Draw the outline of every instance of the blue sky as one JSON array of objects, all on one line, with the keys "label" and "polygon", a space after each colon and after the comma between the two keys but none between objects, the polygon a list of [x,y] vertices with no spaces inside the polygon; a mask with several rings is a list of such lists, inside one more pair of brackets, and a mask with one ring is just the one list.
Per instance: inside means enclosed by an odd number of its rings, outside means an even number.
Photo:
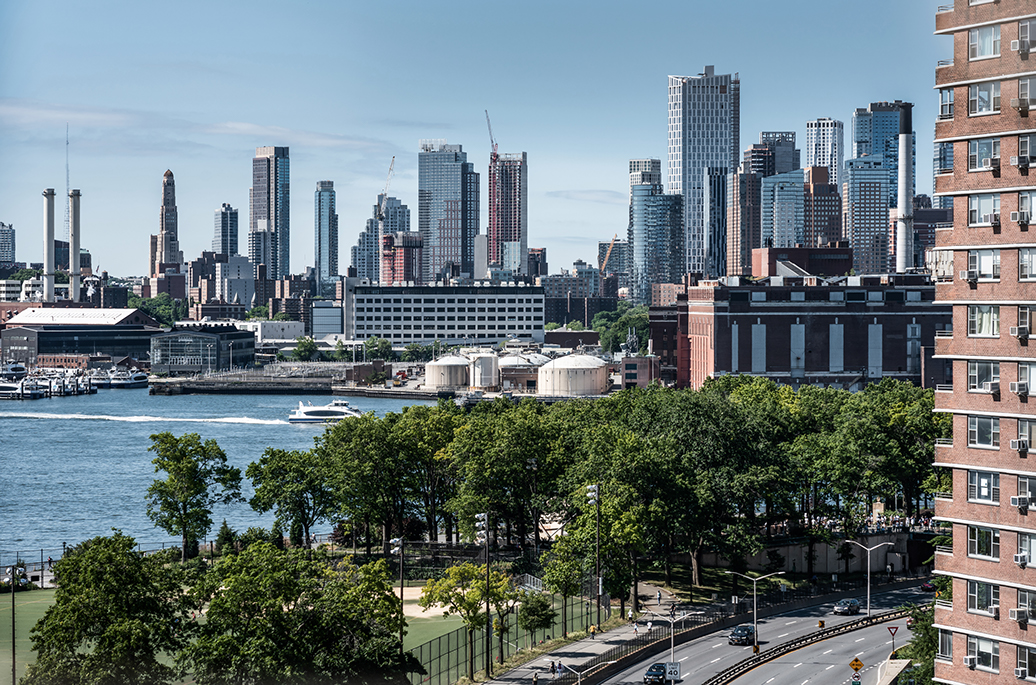
[{"label": "blue sky", "polygon": [[225,201],[240,209],[240,245],[246,245],[251,158],[257,145],[291,147],[291,269],[296,272],[313,263],[313,195],[318,179],[336,182],[340,237],[339,264],[343,272],[395,154],[396,172],[389,192],[410,206],[416,230],[417,145],[421,138],[443,138],[462,145],[483,179],[483,233],[485,228],[485,179],[490,147],[484,112],[488,108],[501,152],[529,152],[529,246],[546,247],[552,273],[579,259],[596,261],[596,242],[626,235],[628,159],[666,156],[667,75],[695,75],[711,63],[719,73],[741,73],[741,149],[757,141],[760,130],[794,130],[804,144],[806,120],[828,115],[849,124],[852,111],[873,101],[901,99],[916,103],[918,193],[930,193],[932,139],[937,106],[933,85],[936,60],[953,56],[951,38],[933,36],[935,7],[950,0],[791,1],[753,0],[654,2],[421,2],[149,2],[10,0],[0,3],[0,218],[16,227],[20,261],[42,261],[42,195],[47,186],[64,193],[65,125],[70,129],[71,186],[82,190],[83,243],[99,267],[115,275],[141,275],[147,270],[148,236],[158,231],[162,173],[169,167],[176,177],[181,247],[189,260],[211,245],[214,211]]}]

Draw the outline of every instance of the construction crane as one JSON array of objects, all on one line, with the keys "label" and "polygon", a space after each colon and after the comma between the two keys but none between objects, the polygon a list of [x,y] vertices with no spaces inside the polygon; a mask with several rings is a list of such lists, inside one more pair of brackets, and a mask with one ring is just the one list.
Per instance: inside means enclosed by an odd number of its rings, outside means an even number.
[{"label": "construction crane", "polygon": [[487,125],[491,141],[492,153],[493,158],[497,157],[498,150],[498,146],[493,136],[490,119],[488,112],[488,110],[485,110]]},{"label": "construction crane", "polygon": [[379,283],[381,279],[381,254],[383,238],[385,234],[384,225],[385,211],[387,206],[388,194],[394,168],[394,155],[391,160],[381,200],[378,206],[377,218],[378,220],[378,238],[375,252],[376,256],[375,261],[377,265],[377,276]]},{"label": "construction crane", "polygon": [[617,239],[617,234],[615,234],[609,245],[605,258],[600,268],[600,270],[602,277],[605,273],[605,270],[614,246],[615,242]]}]

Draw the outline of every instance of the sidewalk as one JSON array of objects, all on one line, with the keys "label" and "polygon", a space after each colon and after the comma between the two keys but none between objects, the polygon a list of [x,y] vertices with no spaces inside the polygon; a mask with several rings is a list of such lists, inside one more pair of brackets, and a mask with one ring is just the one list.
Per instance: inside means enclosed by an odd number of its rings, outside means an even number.
[{"label": "sidewalk", "polygon": [[[612,648],[628,641],[636,636],[642,637],[647,634],[647,623],[654,618],[648,612],[655,611],[665,613],[677,597],[663,588],[659,588],[642,582],[639,586],[642,612],[637,623],[637,633],[632,625],[625,623],[621,626],[596,635],[593,639],[587,636],[547,654],[543,654],[528,662],[496,677],[488,682],[497,684],[532,683],[533,672],[538,673],[540,683],[547,685],[550,681],[550,663],[559,661],[564,664],[566,673],[571,673],[570,668],[580,672],[582,665]],[[656,597],[660,590],[662,594],[662,603],[659,607]],[[656,623],[655,632],[659,632]]]}]

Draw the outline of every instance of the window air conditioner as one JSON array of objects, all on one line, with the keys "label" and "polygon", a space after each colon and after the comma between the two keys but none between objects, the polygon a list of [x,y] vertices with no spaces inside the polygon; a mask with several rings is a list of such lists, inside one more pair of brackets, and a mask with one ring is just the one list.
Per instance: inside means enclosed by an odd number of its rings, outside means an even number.
[{"label": "window air conditioner", "polygon": [[991,158],[982,158],[981,163],[981,168],[985,170],[992,170],[992,162]]},{"label": "window air conditioner", "polygon": [[977,657],[969,655],[963,657],[962,661],[963,665],[969,668],[974,668],[977,663]]},{"label": "window air conditioner", "polygon": [[1010,449],[1013,451],[1024,452],[1028,451],[1028,439],[1017,439],[1010,441]]},{"label": "window air conditioner", "polygon": [[1020,41],[1018,40],[1012,40],[1010,44],[1010,47],[1011,51],[1018,51],[1020,48]]},{"label": "window air conditioner", "polygon": [[1028,619],[1028,609],[1025,607],[1021,607],[1017,608],[1013,608],[1009,610],[1009,615],[1010,619],[1022,623],[1027,623]]},{"label": "window air conditioner", "polygon": [[1028,553],[1018,553],[1013,556],[1014,562],[1018,565],[1024,569],[1028,562]]},{"label": "window air conditioner", "polygon": [[1011,382],[1009,388],[1011,393],[1016,394],[1020,396],[1026,396],[1028,393],[1028,382]]},{"label": "window air conditioner", "polygon": [[959,272],[960,281],[961,280],[970,282],[974,282],[978,280],[978,270],[963,270]]},{"label": "window air conditioner", "polygon": [[1013,326],[1009,328],[1009,333],[1012,337],[1016,337],[1020,339],[1027,339],[1029,335],[1029,326]]},{"label": "window air conditioner", "polygon": [[999,394],[1000,390],[1000,386],[999,382],[984,382],[981,386],[981,391],[992,394]]},{"label": "window air conditioner", "polygon": [[1016,507],[1023,508],[1027,508],[1029,504],[1029,496],[1011,496],[1010,499],[1011,506]]},{"label": "window air conditioner", "polygon": [[1014,670],[1015,677],[1018,679],[1027,679],[1027,667],[1016,667]]}]

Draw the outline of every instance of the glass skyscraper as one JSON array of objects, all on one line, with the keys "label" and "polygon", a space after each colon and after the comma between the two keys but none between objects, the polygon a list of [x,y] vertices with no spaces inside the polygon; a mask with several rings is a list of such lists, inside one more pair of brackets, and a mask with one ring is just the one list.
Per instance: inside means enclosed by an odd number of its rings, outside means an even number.
[{"label": "glass skyscraper", "polygon": [[474,274],[474,239],[478,233],[479,211],[479,174],[475,172],[473,164],[468,163],[461,145],[450,145],[444,140],[421,140],[420,144],[418,177],[418,228],[422,238],[422,278],[426,284],[433,283],[454,272],[469,276]]},{"label": "glass skyscraper", "polygon": [[636,305],[651,304],[651,283],[681,283],[684,272],[684,239],[683,198],[679,195],[665,194],[661,183],[631,184],[628,235],[627,235],[629,262],[629,300]]},{"label": "glass skyscraper", "polygon": [[335,279],[338,275],[338,217],[335,206],[335,194],[333,181],[317,181],[314,202],[314,262],[318,295],[325,297],[334,297]]},{"label": "glass skyscraper", "polygon": [[214,222],[214,235],[212,245],[212,251],[218,254],[234,255],[238,253],[238,211],[226,203],[222,203],[221,209],[215,211]]},{"label": "glass skyscraper", "polygon": [[[267,278],[279,279],[290,275],[290,175],[288,147],[268,147],[256,147],[256,155],[253,159],[252,170],[252,186],[250,193],[249,258],[257,270],[260,264],[267,264]],[[256,233],[267,233],[257,237]]]},{"label": "glass skyscraper", "polygon": [[761,235],[762,247],[791,248],[804,242],[804,175],[802,169],[763,178],[761,182]]},{"label": "glass skyscraper", "polygon": [[[867,155],[879,157],[888,176],[888,208],[896,208],[898,203],[898,171],[899,167],[898,144],[901,105],[908,104],[901,101],[872,103],[866,108],[859,108],[854,111],[852,119],[853,140],[852,145],[852,155],[854,159]],[[911,160],[912,167],[911,176],[914,181],[914,194],[916,194],[916,134],[913,134],[912,146],[914,150]]]},{"label": "glass skyscraper", "polygon": [[528,276],[527,256],[528,252],[528,175],[527,156],[525,152],[517,154],[500,154],[493,152],[490,159],[488,183],[489,187],[488,262],[499,264],[501,268],[523,276]]}]

